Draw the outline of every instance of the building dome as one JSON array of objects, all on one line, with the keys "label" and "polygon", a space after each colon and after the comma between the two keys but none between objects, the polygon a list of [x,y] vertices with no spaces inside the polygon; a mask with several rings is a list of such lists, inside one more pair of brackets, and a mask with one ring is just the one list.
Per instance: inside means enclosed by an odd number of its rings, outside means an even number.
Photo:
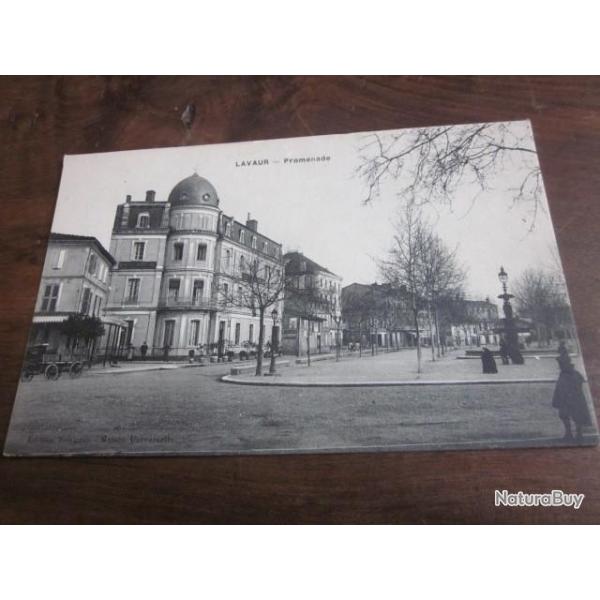
[{"label": "building dome", "polygon": [[195,173],[181,181],[172,189],[169,195],[168,200],[172,207],[187,206],[209,206],[218,207],[219,199],[216,191],[212,184],[207,180]]}]

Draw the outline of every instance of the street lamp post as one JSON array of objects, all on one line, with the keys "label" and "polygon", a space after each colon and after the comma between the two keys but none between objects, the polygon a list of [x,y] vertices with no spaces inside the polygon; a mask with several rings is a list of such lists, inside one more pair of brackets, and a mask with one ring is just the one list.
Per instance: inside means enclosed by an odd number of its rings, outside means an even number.
[{"label": "street lamp post", "polygon": [[514,317],[513,310],[510,300],[514,296],[508,293],[507,287],[508,275],[502,265],[498,277],[502,285],[503,293],[497,297],[503,300],[503,311],[505,316],[504,323],[504,332],[507,346],[507,350],[513,364],[524,364],[524,360],[519,347],[518,332]]},{"label": "street lamp post", "polygon": [[276,355],[278,351],[279,325],[278,327],[278,312],[277,308],[274,308],[271,315],[273,322],[272,332],[271,339],[271,355],[270,360],[269,375],[272,375],[276,374]]}]

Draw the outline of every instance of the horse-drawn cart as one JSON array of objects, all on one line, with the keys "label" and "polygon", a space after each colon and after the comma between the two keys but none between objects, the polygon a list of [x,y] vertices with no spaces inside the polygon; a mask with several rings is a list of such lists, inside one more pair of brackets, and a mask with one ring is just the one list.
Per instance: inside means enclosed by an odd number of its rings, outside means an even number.
[{"label": "horse-drawn cart", "polygon": [[31,381],[34,376],[38,374],[43,375],[49,380],[55,381],[62,375],[60,374],[67,372],[71,378],[77,378],[82,374],[85,362],[77,360],[69,360],[65,361],[61,360],[48,360],[45,355],[49,344],[38,344],[28,349],[21,374],[21,381]]}]

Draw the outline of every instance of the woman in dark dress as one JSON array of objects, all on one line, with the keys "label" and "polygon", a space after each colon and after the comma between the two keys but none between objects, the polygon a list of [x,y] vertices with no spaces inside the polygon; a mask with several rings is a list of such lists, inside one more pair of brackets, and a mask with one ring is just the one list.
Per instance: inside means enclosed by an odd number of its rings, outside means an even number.
[{"label": "woman in dark dress", "polygon": [[581,441],[583,425],[591,425],[591,419],[583,388],[584,378],[574,367],[569,357],[562,354],[558,359],[560,373],[553,396],[552,406],[559,410],[559,417],[562,421],[565,429],[565,440],[573,440],[571,421],[575,424],[577,441]]},{"label": "woman in dark dress", "polygon": [[497,366],[495,360],[491,351],[486,347],[484,347],[481,354],[481,358],[483,371],[484,374],[488,374],[497,373]]}]

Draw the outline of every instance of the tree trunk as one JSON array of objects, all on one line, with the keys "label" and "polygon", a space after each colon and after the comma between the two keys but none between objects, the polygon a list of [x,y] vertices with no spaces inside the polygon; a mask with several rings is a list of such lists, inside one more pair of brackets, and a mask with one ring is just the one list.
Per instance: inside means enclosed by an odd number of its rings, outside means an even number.
[{"label": "tree trunk", "polygon": [[421,374],[421,345],[419,325],[418,318],[418,310],[415,308],[413,308],[413,312],[414,320],[416,335],[417,359],[417,373]]},{"label": "tree trunk", "polygon": [[362,323],[360,323],[359,326],[359,358],[362,358]]},{"label": "tree trunk", "polygon": [[434,321],[436,332],[437,355],[439,359],[444,353],[444,347],[441,343],[439,328],[439,322],[437,309],[434,309],[433,316],[434,314]]},{"label": "tree trunk", "polygon": [[258,376],[262,375],[263,350],[264,344],[264,308],[261,307],[259,311],[259,336],[257,352],[257,357],[256,370],[255,375]]},{"label": "tree trunk", "polygon": [[434,327],[431,308],[429,306],[427,312],[428,316],[428,320],[430,329],[430,338],[431,350],[432,360],[434,363],[436,359],[435,356],[435,346],[434,339],[435,341],[434,331]]},{"label": "tree trunk", "polygon": [[307,366],[309,367],[311,366],[310,347],[310,327],[307,326],[307,338],[306,336],[307,342]]}]

